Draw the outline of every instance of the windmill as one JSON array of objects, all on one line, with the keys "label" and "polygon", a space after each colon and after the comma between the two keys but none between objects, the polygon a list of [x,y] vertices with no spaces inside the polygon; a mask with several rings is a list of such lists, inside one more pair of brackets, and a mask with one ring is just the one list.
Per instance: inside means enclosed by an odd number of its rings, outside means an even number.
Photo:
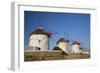
[{"label": "windmill", "polygon": [[71,53],[73,51],[72,47],[74,46],[71,45],[75,44],[79,45],[80,48],[80,44],[83,48],[83,43],[78,42],[80,41],[74,40],[69,38],[70,34],[70,32],[68,32],[67,37],[68,42],[69,40],[68,45],[68,47],[67,47]]},{"label": "windmill", "polygon": [[83,42],[80,40],[76,40],[70,39],[70,33],[71,35],[70,31],[67,35],[67,39],[69,40],[69,44],[68,42],[69,46],[71,46],[71,43],[74,41],[78,41],[80,44],[80,50],[83,51],[87,51],[87,48],[85,46],[84,42]]},{"label": "windmill", "polygon": [[[33,50],[48,50],[49,48],[49,39],[51,39],[54,34],[58,34],[56,32],[54,33],[55,32],[50,32],[46,30],[42,27],[39,27],[37,28],[29,34],[29,47],[32,47]],[[38,46],[39,49],[37,49]]]}]

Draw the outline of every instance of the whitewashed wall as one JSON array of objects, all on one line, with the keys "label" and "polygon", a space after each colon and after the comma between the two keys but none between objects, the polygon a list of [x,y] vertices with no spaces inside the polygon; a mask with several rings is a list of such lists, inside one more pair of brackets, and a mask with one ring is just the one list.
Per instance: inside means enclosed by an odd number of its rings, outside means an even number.
[{"label": "whitewashed wall", "polygon": [[39,34],[34,34],[30,36],[29,46],[34,48],[32,49],[35,50],[34,46],[35,47],[37,47],[42,48],[39,50],[43,51],[48,50],[48,43],[49,45],[48,41],[49,43],[48,39],[49,40],[47,35]]},{"label": "whitewashed wall", "polygon": [[75,45],[72,45],[71,50],[72,48],[72,53],[80,53],[79,45],[77,44],[73,44]]},{"label": "whitewashed wall", "polygon": [[57,46],[67,52],[68,52],[67,46],[68,48],[67,43],[68,42],[59,42],[59,44]]}]

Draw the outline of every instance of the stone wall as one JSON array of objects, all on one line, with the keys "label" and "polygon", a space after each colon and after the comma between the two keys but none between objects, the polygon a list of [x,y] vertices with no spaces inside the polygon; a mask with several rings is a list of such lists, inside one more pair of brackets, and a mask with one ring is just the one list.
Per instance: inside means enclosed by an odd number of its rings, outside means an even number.
[{"label": "stone wall", "polygon": [[49,60],[58,60],[71,59],[85,59],[90,58],[90,54],[80,53],[73,53],[67,54],[61,51],[30,51],[26,52],[25,50],[24,55],[24,61],[36,61]]}]

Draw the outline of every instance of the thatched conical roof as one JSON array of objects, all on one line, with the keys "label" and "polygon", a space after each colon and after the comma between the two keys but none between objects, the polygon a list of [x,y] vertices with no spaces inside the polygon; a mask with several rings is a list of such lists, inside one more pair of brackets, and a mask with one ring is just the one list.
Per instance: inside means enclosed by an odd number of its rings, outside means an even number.
[{"label": "thatched conical roof", "polygon": [[47,32],[41,27],[38,28],[29,35],[31,36],[33,34],[43,34],[48,36],[48,32]]}]

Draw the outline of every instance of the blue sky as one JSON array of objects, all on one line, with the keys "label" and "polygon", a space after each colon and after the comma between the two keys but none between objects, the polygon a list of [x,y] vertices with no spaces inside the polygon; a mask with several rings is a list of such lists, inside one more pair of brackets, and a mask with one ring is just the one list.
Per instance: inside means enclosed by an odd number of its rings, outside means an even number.
[{"label": "blue sky", "polygon": [[69,38],[71,40],[76,40],[82,43],[82,46],[88,50],[90,49],[90,14],[74,13],[66,13],[50,12],[44,12],[28,11],[24,11],[24,42],[25,40],[24,45],[24,47],[27,48],[28,46],[29,38],[29,34],[33,31],[39,27],[43,27],[46,31],[54,32],[58,32],[58,34],[52,35],[52,38],[50,40],[50,49],[52,49],[55,45],[57,41],[60,37],[63,37],[67,39],[67,36],[70,31]]}]

